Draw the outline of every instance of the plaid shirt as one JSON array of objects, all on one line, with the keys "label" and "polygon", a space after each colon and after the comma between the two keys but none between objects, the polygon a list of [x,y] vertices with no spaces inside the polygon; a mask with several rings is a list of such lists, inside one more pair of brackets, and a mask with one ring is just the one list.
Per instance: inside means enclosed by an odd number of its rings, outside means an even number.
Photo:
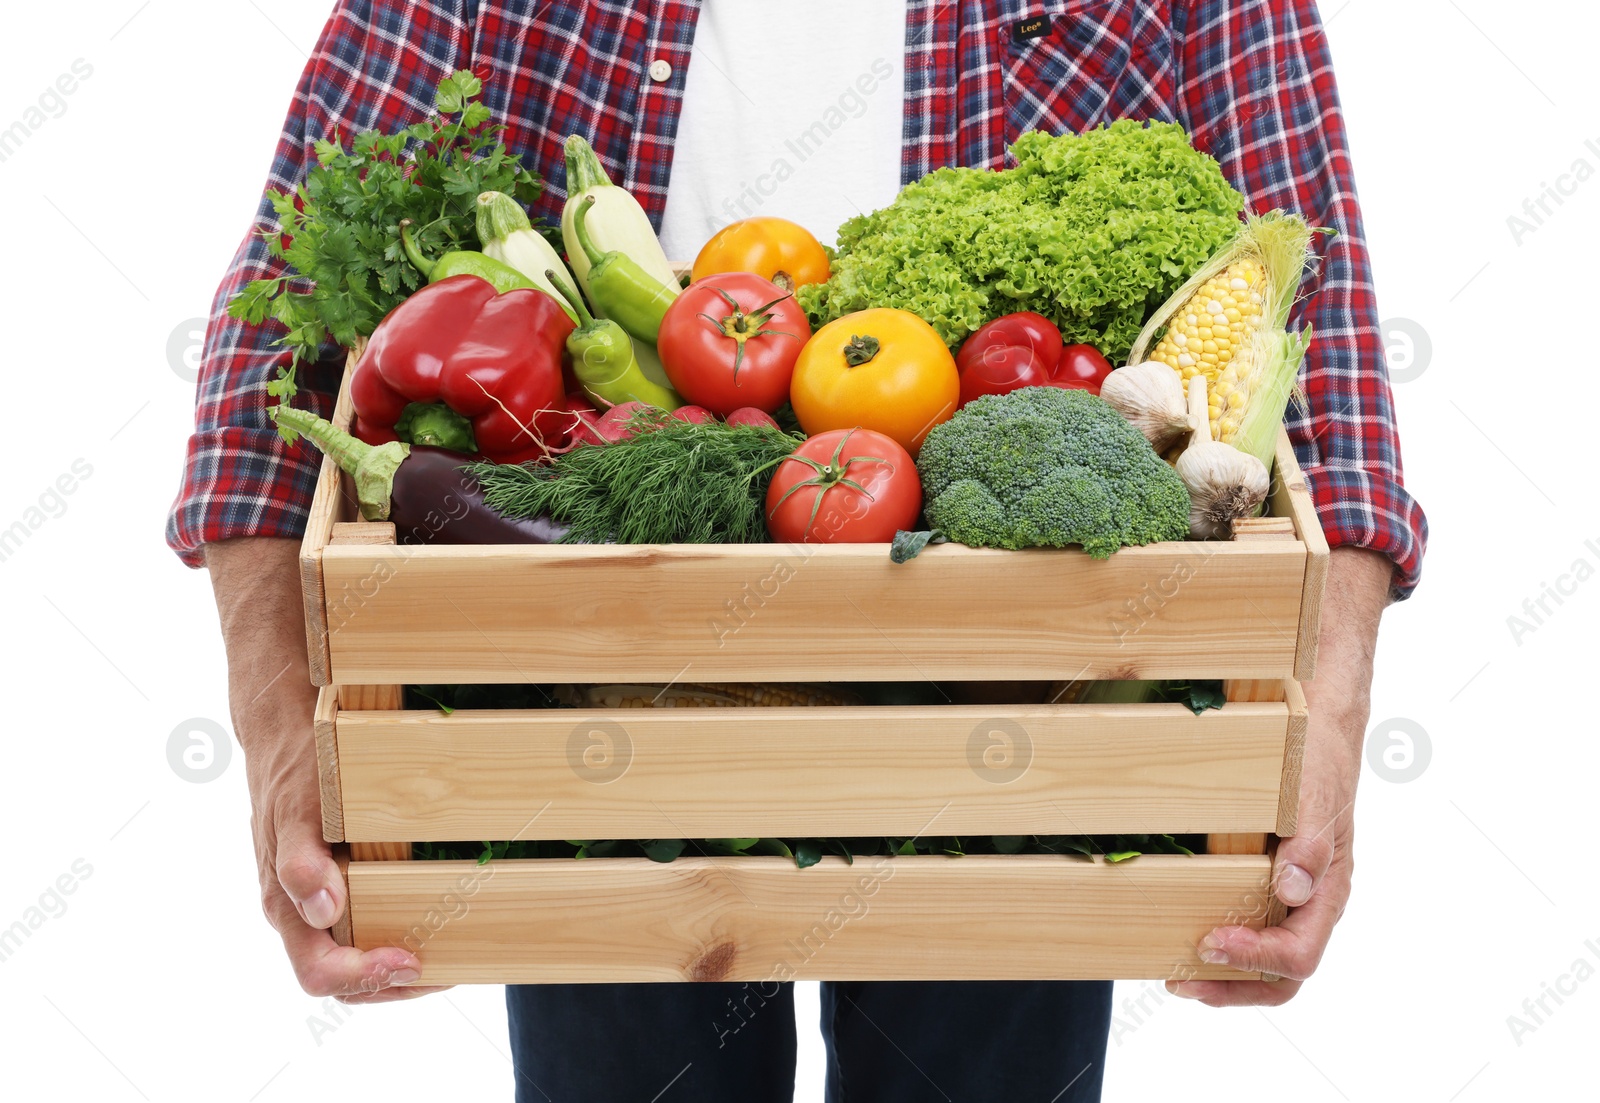
[{"label": "plaid shirt", "polygon": [[[1395,593],[1404,597],[1416,583],[1427,531],[1422,511],[1403,487],[1399,447],[1363,230],[1327,44],[1313,0],[908,0],[902,182],[947,165],[1002,167],[1007,145],[1025,130],[1078,131],[1121,116],[1181,122],[1256,210],[1283,208],[1339,233],[1317,238],[1322,259],[1293,322],[1313,324],[1316,336],[1301,379],[1308,405],[1291,411],[1288,426],[1330,543],[1375,549],[1396,562]],[[562,139],[571,132],[589,136],[611,177],[630,189],[658,225],[666,200],[673,146],[698,10],[697,0],[511,0],[339,0],[296,89],[267,183],[268,190],[290,189],[302,180],[319,137],[409,124],[429,112],[436,82],[456,68],[470,68],[486,79],[486,103],[507,128],[506,142],[548,186],[536,213],[556,219],[565,196]],[[284,447],[267,421],[265,385],[285,358],[270,327],[249,327],[226,317],[225,305],[249,280],[280,274],[260,239],[275,217],[265,198],[215,298],[198,385],[197,428],[189,442],[183,484],[169,519],[168,542],[192,566],[205,542],[246,535],[297,536],[304,528],[319,460],[308,444]],[[302,368],[302,400],[327,415],[343,360],[331,346],[320,364]],[[1043,15],[1045,35],[1018,39],[1014,27]],[[670,79],[655,82],[646,72],[658,58],[671,64]]]}]

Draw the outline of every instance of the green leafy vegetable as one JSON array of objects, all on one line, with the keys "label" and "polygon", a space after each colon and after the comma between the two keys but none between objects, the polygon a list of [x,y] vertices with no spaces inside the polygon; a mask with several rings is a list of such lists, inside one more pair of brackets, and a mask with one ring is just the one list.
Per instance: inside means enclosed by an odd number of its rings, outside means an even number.
[{"label": "green leafy vegetable", "polygon": [[671,418],[659,410],[645,409],[628,420],[637,435],[605,445],[582,445],[541,466],[479,463],[466,468],[482,487],[486,503],[508,518],[547,515],[570,526],[566,542],[673,543],[747,543],[767,540],[763,505],[772,470],[802,439],[768,426],[731,426],[717,422],[696,423]]},{"label": "green leafy vegetable", "polygon": [[1093,344],[1114,363],[1122,363],[1149,315],[1235,234],[1244,198],[1227,183],[1216,160],[1193,149],[1180,125],[1120,120],[1080,136],[1025,133],[1012,148],[1017,167],[998,172],[969,168],[943,168],[904,188],[889,207],[844,222],[829,281],[796,291],[816,326],[867,307],[902,307],[928,320],[952,349],[983,324],[1004,314],[1032,309],[1058,324],[1067,343]]},{"label": "green leafy vegetable", "polygon": [[[299,189],[271,196],[281,228],[264,234],[270,255],[288,262],[289,272],[280,278],[251,281],[229,305],[229,315],[255,325],[273,319],[288,329],[279,342],[294,351],[296,362],[313,357],[328,337],[346,348],[373,331],[380,319],[426,281],[404,257],[399,240],[399,223],[408,218],[415,224],[414,237],[424,254],[436,256],[453,249],[476,249],[476,199],[482,191],[502,191],[528,204],[538,197],[541,185],[501,143],[503,127],[489,124],[490,111],[479,99],[483,84],[468,70],[444,78],[435,95],[436,114],[396,133],[365,132],[356,136],[347,151],[338,138],[319,140],[314,147],[317,161]],[[292,376],[268,385],[274,395],[292,394]]]}]

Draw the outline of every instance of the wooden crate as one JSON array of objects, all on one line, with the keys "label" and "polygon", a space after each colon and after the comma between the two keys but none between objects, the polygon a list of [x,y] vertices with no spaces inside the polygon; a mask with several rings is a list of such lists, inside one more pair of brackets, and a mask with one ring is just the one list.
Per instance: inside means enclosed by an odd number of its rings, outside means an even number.
[{"label": "wooden crate", "polygon": [[[1126,549],[1099,563],[1075,550],[1004,552],[943,545],[896,566],[881,545],[398,547],[392,525],[358,522],[347,480],[325,463],[301,557],[312,674],[322,689],[315,722],[327,839],[348,845],[349,910],[337,934],[360,948],[402,944],[419,954],[424,983],[820,979],[1080,979],[1250,976],[1199,962],[1193,945],[1218,923],[1270,924],[1282,916],[1269,888],[1272,844],[1294,830],[1306,709],[1298,683],[1312,677],[1327,550],[1286,437],[1281,440],[1271,512],[1230,543],[1171,543]],[[1088,679],[1225,678],[1230,704],[1197,717],[1180,705],[977,705],[651,710],[404,711],[399,687],[416,683]],[[1119,864],[1038,855],[829,859],[802,871],[784,858],[687,856],[667,865],[642,859],[410,861],[411,840],[1145,833],[1207,834],[1206,855],[1142,857]]]}]

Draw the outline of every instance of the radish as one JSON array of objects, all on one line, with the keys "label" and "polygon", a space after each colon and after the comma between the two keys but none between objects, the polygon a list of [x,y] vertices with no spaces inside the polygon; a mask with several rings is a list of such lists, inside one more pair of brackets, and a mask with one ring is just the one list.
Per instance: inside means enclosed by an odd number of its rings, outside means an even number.
[{"label": "radish", "polygon": [[637,412],[658,409],[644,402],[632,401],[612,406],[596,420],[593,427],[596,434],[606,443],[613,443],[630,438],[635,435],[635,430],[629,428],[628,424]]},{"label": "radish", "polygon": [[729,426],[745,426],[778,428],[776,421],[766,412],[754,407],[743,407],[734,410],[728,414],[725,420]]},{"label": "radish", "polygon": [[696,405],[685,405],[670,413],[671,418],[693,423],[710,423],[716,420],[714,414],[704,407]]}]

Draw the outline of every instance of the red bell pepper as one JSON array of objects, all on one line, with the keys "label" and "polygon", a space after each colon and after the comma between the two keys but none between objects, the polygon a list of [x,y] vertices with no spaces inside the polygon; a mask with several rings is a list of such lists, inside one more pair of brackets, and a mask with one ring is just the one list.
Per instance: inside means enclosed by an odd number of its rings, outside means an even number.
[{"label": "red bell pepper", "polygon": [[1098,395],[1100,385],[1113,368],[1093,346],[1077,345],[1064,348],[1060,331],[1046,318],[1034,312],[1020,312],[994,319],[972,334],[961,347],[956,359],[961,379],[960,400],[962,406],[983,394],[1000,394],[1030,386],[1051,386],[1086,389]]},{"label": "red bell pepper", "polygon": [[566,407],[561,360],[573,323],[554,299],[539,290],[520,289],[498,294],[484,278],[461,274],[424,287],[402,302],[378,324],[351,379],[352,435],[372,445],[396,440],[483,456],[495,462],[517,463],[545,456],[559,447],[574,420]]}]

